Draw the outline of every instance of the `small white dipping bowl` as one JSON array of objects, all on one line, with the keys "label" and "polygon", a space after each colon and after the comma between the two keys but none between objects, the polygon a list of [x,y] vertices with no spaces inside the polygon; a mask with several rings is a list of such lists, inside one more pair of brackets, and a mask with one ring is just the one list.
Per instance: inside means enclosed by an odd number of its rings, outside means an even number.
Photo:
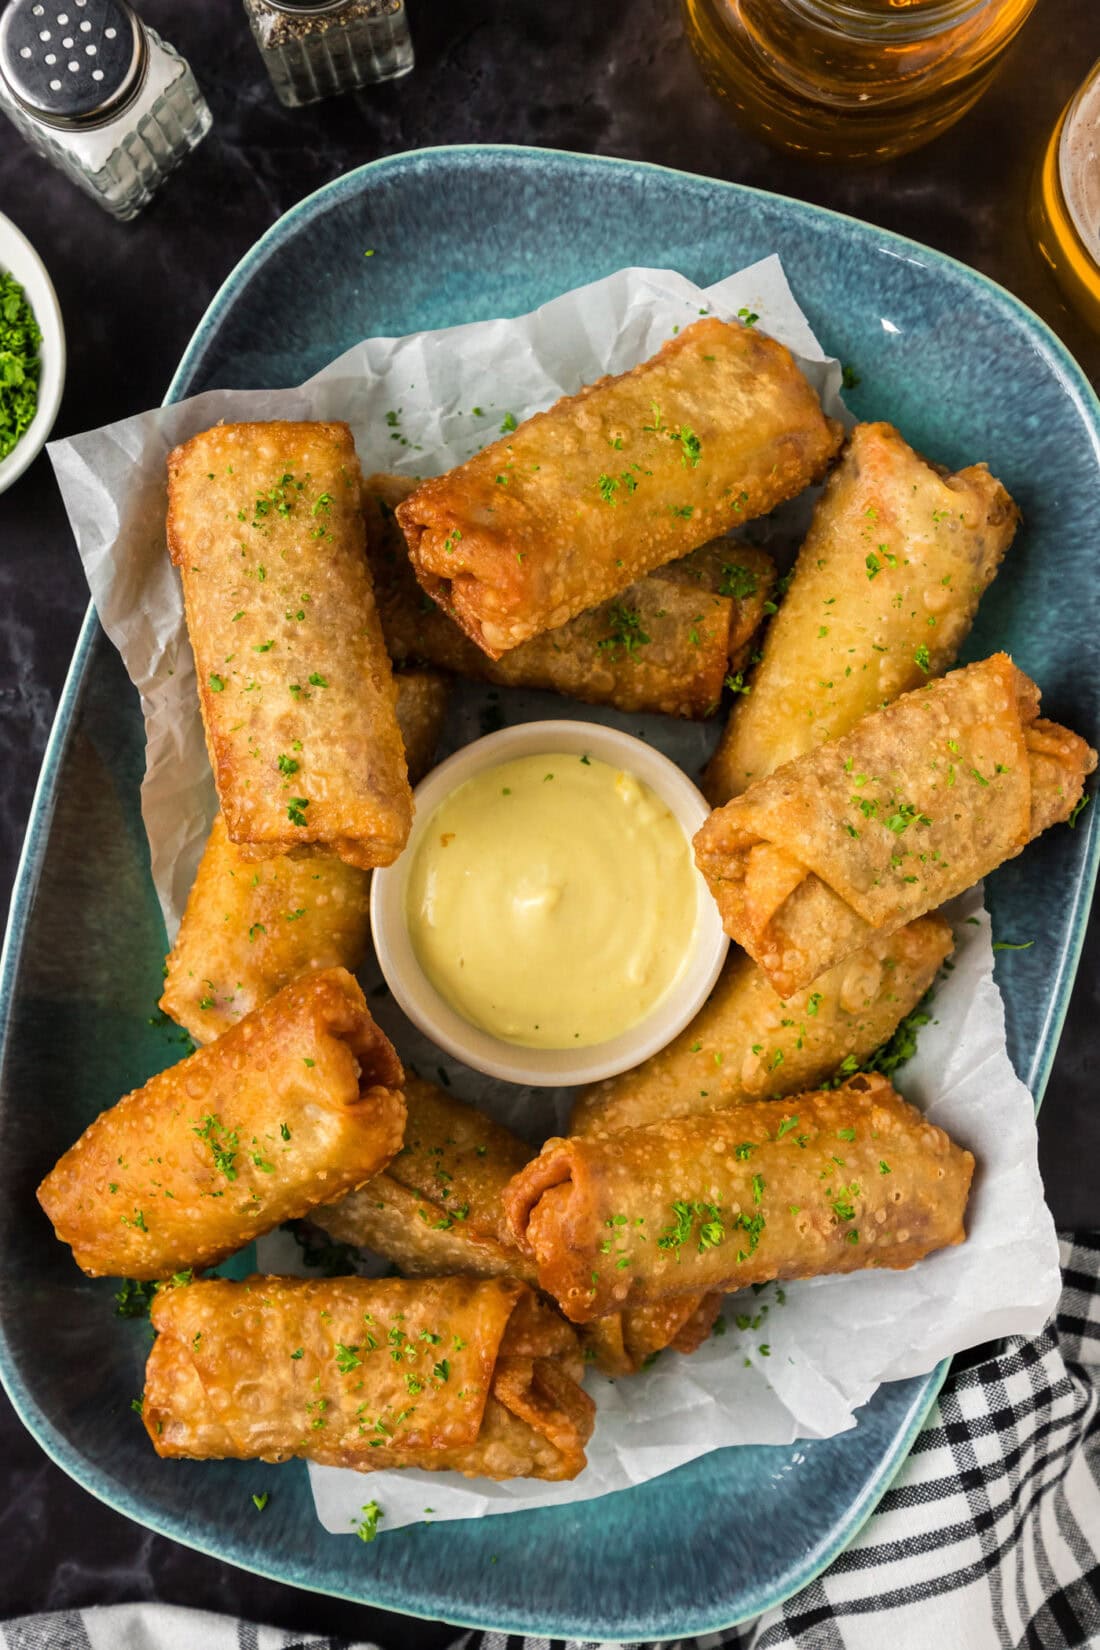
[{"label": "small white dipping bowl", "polygon": [[408,879],[420,837],[439,805],[455,790],[478,773],[513,759],[535,754],[588,754],[645,782],[674,814],[689,842],[710,811],[702,795],[681,770],[645,742],[601,724],[550,719],[511,727],[472,742],[433,770],[415,790],[416,814],[408,845],[396,864],[373,874],[370,899],[373,942],[382,972],[399,1006],[415,1025],[448,1053],[487,1075],[518,1084],[546,1087],[570,1086],[596,1081],[631,1068],[670,1042],[702,1007],[719,974],[729,945],[715,904],[701,876],[695,871],[697,917],[689,954],[680,975],[656,1006],[629,1030],[605,1042],[560,1050],[529,1047],[502,1040],[469,1022],[442,997],[420,967],[408,930],[405,904]]},{"label": "small white dipping bowl", "polygon": [[0,271],[10,274],[23,289],[42,335],[37,409],[30,425],[7,457],[0,461],[0,493],[4,492],[25,470],[41,450],[50,433],[60,406],[65,377],[66,351],[64,328],[56,293],[43,263],[28,240],[9,218],[0,213]]}]

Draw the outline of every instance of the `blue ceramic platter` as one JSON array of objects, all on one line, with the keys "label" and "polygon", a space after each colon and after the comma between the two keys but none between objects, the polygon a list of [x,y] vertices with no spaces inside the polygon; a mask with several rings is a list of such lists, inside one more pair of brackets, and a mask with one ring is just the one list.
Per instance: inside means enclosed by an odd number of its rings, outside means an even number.
[{"label": "blue ceramic platter", "polygon": [[[110,1283],[84,1280],[36,1207],[33,1187],[100,1108],[178,1056],[175,1030],[150,1021],[165,944],[138,806],[144,742],[137,698],[90,611],[48,749],[15,896],[0,985],[4,1048],[0,1118],[0,1369],[14,1405],[48,1453],[91,1492],[153,1530],[285,1582],[448,1622],[587,1639],[647,1639],[703,1633],[757,1614],[805,1584],[853,1537],[889,1484],[938,1392],[946,1369],[882,1388],[846,1435],[791,1447],[724,1449],[632,1491],[574,1506],[392,1532],[370,1545],[325,1534],[314,1515],[304,1465],[157,1464],[131,1411],[148,1343],[148,1326],[116,1319]],[[524,312],[567,289],[633,264],[671,268],[704,285],[776,251],[821,342],[861,376],[850,403],[859,417],[888,417],[929,456],[953,466],[984,457],[1022,506],[1025,526],[981,611],[968,656],[1006,646],[1043,687],[1044,711],[1100,743],[1100,657],[1095,646],[1094,528],[1100,517],[1100,409],[1079,370],[1037,318],[982,277],[916,244],[805,204],[639,164],[519,148],[452,148],[395,156],[336,180],[279,221],[229,278],[201,323],[168,394],[174,400],[207,388],[295,385],[357,340]],[[988,882],[995,933],[1036,944],[998,957],[1013,1062],[1038,1099],[1047,1080],[1083,937],[1099,848],[1095,807],[1074,831],[1052,832]],[[260,1479],[277,1490],[261,1518],[250,1501]]]}]

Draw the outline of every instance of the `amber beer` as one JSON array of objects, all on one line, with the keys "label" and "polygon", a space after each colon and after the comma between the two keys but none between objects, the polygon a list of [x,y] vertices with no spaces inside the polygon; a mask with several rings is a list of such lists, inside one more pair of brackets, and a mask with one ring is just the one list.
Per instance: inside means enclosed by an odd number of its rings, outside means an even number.
[{"label": "amber beer", "polygon": [[928,142],[961,117],[985,91],[997,70],[1003,52],[1029,14],[1036,0],[681,0],[687,35],[712,88],[738,118],[772,144],[814,159],[867,162],[885,160]]},{"label": "amber beer", "polygon": [[1038,248],[1071,303],[1094,329],[1100,331],[1100,60],[1059,118],[1042,159],[1031,203],[1031,222]]}]

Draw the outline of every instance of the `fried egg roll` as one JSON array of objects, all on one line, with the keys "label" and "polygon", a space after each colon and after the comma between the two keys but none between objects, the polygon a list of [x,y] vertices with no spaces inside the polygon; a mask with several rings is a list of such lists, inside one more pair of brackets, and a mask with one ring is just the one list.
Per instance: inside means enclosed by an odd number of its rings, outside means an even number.
[{"label": "fried egg roll", "polygon": [[840,444],[841,426],[825,417],[816,395],[786,348],[749,327],[711,317],[698,321],[665,343],[655,356],[621,376],[602,379],[534,416],[454,470],[424,482],[396,508],[417,577],[425,590],[492,659],[623,591],[642,576],[788,499],[820,476]]},{"label": "fried egg roll", "polygon": [[[340,966],[355,971],[364,957],[369,936],[369,873],[330,854],[282,855],[254,862],[228,837],[224,817],[216,816],[175,941],[165,963],[165,987],[159,1006],[201,1045],[215,1039],[292,980],[310,970]],[[443,679],[431,672],[399,672],[397,712],[411,777],[428,769],[445,715],[447,688]]]},{"label": "fried egg roll", "polygon": [[419,588],[393,508],[417,486],[407,478],[377,474],[364,483],[368,554],[386,645],[395,664],[422,660],[467,679],[556,692],[584,702],[699,719],[716,713],[727,673],[743,667],[775,580],[774,564],[765,551],[720,539],[636,581],[617,597],[521,644],[494,662]]},{"label": "fried egg roll", "polygon": [[502,1190],[531,1157],[532,1148],[475,1107],[412,1074],[406,1074],[404,1091],[408,1114],[403,1146],[379,1175],[339,1201],[313,1210],[309,1219],[337,1240],[384,1255],[409,1275],[471,1274],[481,1276],[513,1275],[534,1282],[533,1266],[516,1246],[506,1226],[501,1203]]},{"label": "fried egg roll", "polygon": [[878,423],[856,426],[817,506],[788,591],[768,631],[750,693],[739,697],[703,781],[706,795],[716,807],[791,759],[849,731],[862,716],[951,667],[970,629],[981,596],[994,577],[1016,529],[1020,513],[1004,488],[981,463],[952,474],[940,472],[915,453],[891,425]]},{"label": "fried egg roll", "polygon": [[641,1127],[670,1117],[697,1115],[753,1100],[774,1099],[813,1088],[845,1067],[852,1071],[888,1039],[922,999],[954,945],[950,926],[941,916],[933,915],[918,918],[889,936],[878,937],[785,1002],[776,994],[761,969],[741,951],[732,950],[707,1003],[683,1032],[638,1067],[581,1090],[569,1124],[571,1134],[594,1135]]},{"label": "fried egg roll", "polygon": [[898,1095],[884,1076],[864,1073],[833,1091],[804,1094],[783,1102],[759,1101],[700,1117],[683,1117],[601,1138],[552,1139],[504,1192],[505,1211],[514,1237],[535,1259],[540,1285],[575,1322],[663,1300],[688,1288],[722,1292],[758,1283],[878,1267],[905,1269],[935,1249],[960,1243],[974,1159]]},{"label": "fried egg roll", "polygon": [[411,1282],[347,1277],[321,1281],[257,1276],[243,1283],[212,1279],[158,1293],[150,1315],[157,1334],[146,1368],[142,1419],[160,1457],[255,1459],[278,1462],[297,1457],[362,1471],[407,1467],[457,1471],[468,1477],[571,1479],[582,1470],[595,1407],[578,1384],[583,1367],[575,1332],[525,1285],[515,1280],[430,1279]]},{"label": "fried egg roll", "polygon": [[1096,763],[1096,752],[1071,731],[1038,718],[1039,690],[1002,652],[933,682],[864,717],[849,733],[799,757],[711,814],[694,838],[697,863],[717,901],[726,931],[750,953],[781,997],[801,991],[844,957],[958,894],[1017,853],[1041,830],[1070,816]]},{"label": "fried egg roll", "polygon": [[364,868],[390,864],[405,845],[413,809],[396,712],[396,695],[365,560],[359,467],[351,434],[345,423],[270,423],[220,425],[192,438],[169,456],[168,546],[181,578],[208,750],[229,838],[257,859],[311,845],[328,848],[349,863]]},{"label": "fried egg roll", "polygon": [[650,1305],[619,1311],[577,1326],[585,1357],[603,1374],[612,1378],[620,1378],[638,1373],[651,1365],[662,1351],[671,1349],[687,1356],[698,1350],[711,1335],[721,1310],[723,1294],[691,1292],[672,1296]]},{"label": "fried egg roll", "polygon": [[77,1263],[87,1273],[159,1280],[183,1269],[213,1266],[260,1235],[377,1175],[401,1145],[405,1120],[402,1067],[391,1044],[372,1020],[358,984],[344,969],[334,969],[301,977],[216,1040],[150,1080],[97,1118],[42,1182],[37,1195],[60,1240],[71,1246]]},{"label": "fried egg roll", "polygon": [[[408,1275],[510,1276],[536,1283],[533,1260],[517,1246],[504,1218],[502,1191],[532,1157],[532,1148],[480,1110],[422,1079],[407,1074],[404,1085],[408,1116],[403,1147],[382,1173],[335,1204],[311,1211],[310,1220],[338,1241],[386,1256]],[[608,1375],[634,1373],[668,1345],[686,1353],[694,1350],[710,1333],[721,1299],[704,1302],[698,1294],[689,1294],[660,1308],[621,1313],[590,1326],[582,1334],[586,1357]]]}]

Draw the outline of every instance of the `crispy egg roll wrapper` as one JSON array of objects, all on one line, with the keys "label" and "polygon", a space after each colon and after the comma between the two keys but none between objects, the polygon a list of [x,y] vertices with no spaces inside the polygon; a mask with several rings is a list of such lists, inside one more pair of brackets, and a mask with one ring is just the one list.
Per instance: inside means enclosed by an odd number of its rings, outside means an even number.
[{"label": "crispy egg roll wrapper", "polygon": [[697,1115],[753,1100],[774,1099],[812,1089],[835,1074],[849,1058],[859,1064],[888,1039],[926,993],[954,944],[950,926],[939,914],[919,918],[890,935],[877,937],[786,1001],[777,996],[761,969],[744,953],[733,949],[704,1008],[673,1041],[638,1067],[582,1089],[570,1120],[571,1134],[594,1135],[645,1126],[669,1117]]},{"label": "crispy egg roll wrapper", "polygon": [[220,425],[194,437],[169,455],[168,546],[181,577],[208,749],[229,838],[259,858],[315,844],[362,868],[391,864],[404,845],[411,825],[412,803],[396,712],[396,694],[365,560],[359,465],[350,431],[343,423],[268,423]]},{"label": "crispy egg roll wrapper", "polygon": [[595,1408],[578,1384],[583,1367],[574,1331],[521,1281],[448,1278],[414,1281],[343,1278],[322,1281],[257,1276],[244,1283],[213,1279],[158,1293],[151,1314],[157,1336],[147,1364],[142,1418],[155,1449],[163,1457],[285,1460],[295,1456],[363,1471],[405,1467],[458,1471],[470,1477],[570,1479],[583,1469]]},{"label": "crispy egg roll wrapper", "polygon": [[450,686],[447,680],[434,671],[416,668],[396,670],[394,677],[397,694],[396,713],[405,753],[410,783],[415,785],[432,767],[442,731],[450,696]]},{"label": "crispy egg roll wrapper", "polygon": [[864,717],[851,732],[796,759],[710,815],[695,837],[696,860],[720,908],[726,931],[754,957],[776,991],[784,998],[803,989],[851,952],[940,905],[1019,852],[1037,832],[1071,815],[1097,753],[1071,731],[1037,718],[1040,691],[1003,653],[951,673]]},{"label": "crispy egg roll wrapper", "polygon": [[975,1160],[905,1102],[879,1074],[862,1074],[833,1091],[804,1094],[781,1102],[759,1101],[700,1117],[679,1118],[601,1138],[551,1139],[504,1193],[505,1207],[514,1236],[535,1258],[540,1285],[576,1323],[619,1309],[654,1303],[685,1290],[730,1291],[751,1284],[877,1267],[906,1268],[936,1249],[964,1241],[963,1217]]},{"label": "crispy egg roll wrapper", "polygon": [[706,795],[716,807],[802,753],[849,731],[862,716],[951,667],[970,628],[981,596],[994,577],[1016,529],[1020,512],[983,463],[943,475],[917,455],[890,424],[876,423],[856,426],[817,506],[787,594],[769,628],[749,693],[738,698],[703,782]]},{"label": "crispy egg roll wrapper", "polygon": [[694,1292],[670,1297],[653,1304],[620,1311],[578,1326],[585,1357],[603,1374],[616,1379],[635,1374],[650,1366],[660,1352],[671,1349],[690,1356],[711,1336],[724,1299],[721,1293],[702,1294]]},{"label": "crispy egg roll wrapper", "polygon": [[471,1274],[481,1276],[512,1275],[534,1283],[534,1269],[528,1257],[518,1249],[504,1220],[501,1196],[504,1188],[533,1155],[531,1147],[475,1107],[412,1074],[406,1074],[404,1090],[408,1114],[403,1146],[380,1174],[338,1202],[312,1211],[310,1219],[338,1241],[373,1250],[395,1262],[406,1275]]},{"label": "crispy egg roll wrapper", "polygon": [[421,660],[465,678],[509,686],[553,691],[585,702],[696,719],[715,714],[727,673],[744,663],[775,579],[774,563],[765,551],[720,539],[636,581],[618,596],[492,660],[419,588],[393,511],[417,484],[407,478],[376,474],[364,483],[368,554],[386,645],[395,664]]},{"label": "crispy egg roll wrapper", "polygon": [[100,1115],[51,1171],[37,1191],[40,1203],[85,1273],[160,1280],[182,1269],[212,1266],[279,1224],[363,1183],[381,1170],[401,1145],[405,1120],[402,1067],[393,1048],[369,1015],[362,991],[348,972],[334,969],[301,977],[210,1044],[159,1075]]},{"label": "crispy egg roll wrapper", "polygon": [[[386,1256],[408,1276],[464,1275],[513,1277],[536,1283],[534,1261],[518,1247],[505,1221],[502,1200],[504,1189],[533,1156],[528,1145],[478,1109],[410,1073],[404,1081],[408,1115],[403,1147],[382,1173],[335,1204],[311,1211],[310,1220],[338,1241]],[[656,1352],[670,1345],[690,1353],[705,1339],[720,1306],[690,1294],[661,1308],[621,1313],[584,1331],[585,1355],[608,1375],[634,1373]]]},{"label": "crispy egg roll wrapper", "polygon": [[[210,1042],[301,974],[338,965],[356,971],[365,954],[369,937],[369,873],[330,854],[282,855],[254,862],[228,837],[224,817],[216,817],[188,899],[176,941],[166,960],[165,987],[159,1006],[200,1044]],[[422,774],[431,763],[445,713],[448,690],[443,678],[433,673],[408,671],[397,674],[398,718],[412,776]]]},{"label": "crispy egg roll wrapper", "polygon": [[821,475],[840,444],[841,426],[825,417],[815,393],[784,347],[749,327],[712,318],[699,320],[665,343],[655,356],[621,376],[602,379],[529,419],[464,464],[419,486],[396,510],[421,586],[492,659],[606,600],[650,572],[795,495]]}]

